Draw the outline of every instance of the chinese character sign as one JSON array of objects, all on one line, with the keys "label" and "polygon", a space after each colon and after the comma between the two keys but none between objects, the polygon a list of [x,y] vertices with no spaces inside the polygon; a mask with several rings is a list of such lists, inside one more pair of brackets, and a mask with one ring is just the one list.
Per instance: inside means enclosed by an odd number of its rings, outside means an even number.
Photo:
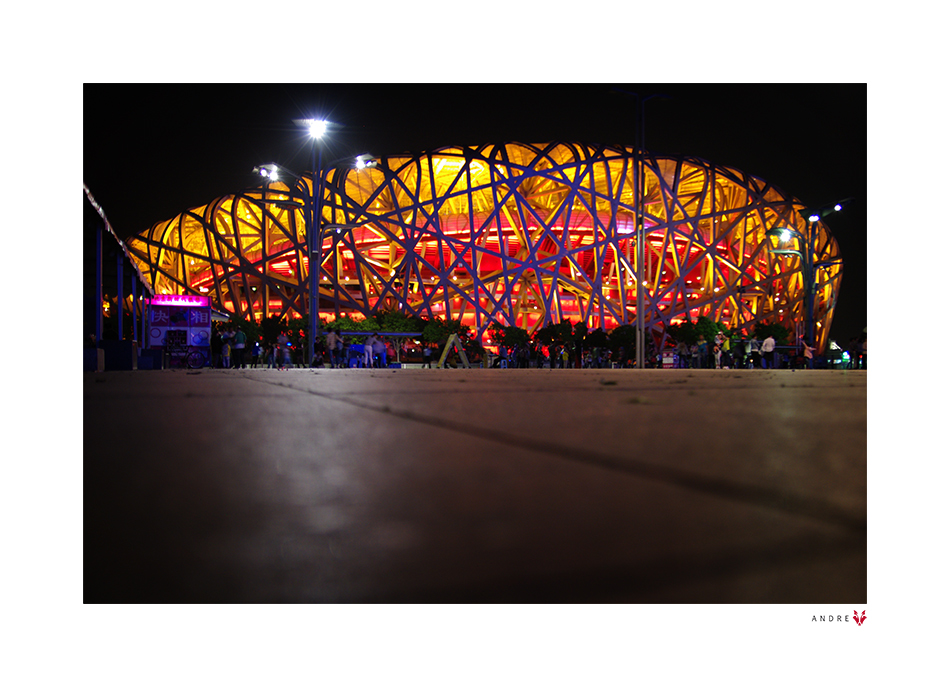
[{"label": "chinese character sign", "polygon": [[[172,339],[177,345],[183,335],[187,346],[210,346],[211,328],[211,314],[210,307],[181,297],[176,301],[154,299],[151,304],[151,313],[149,321],[149,332],[148,343],[149,347],[167,347]],[[169,337],[170,332],[182,332],[182,334]]]}]

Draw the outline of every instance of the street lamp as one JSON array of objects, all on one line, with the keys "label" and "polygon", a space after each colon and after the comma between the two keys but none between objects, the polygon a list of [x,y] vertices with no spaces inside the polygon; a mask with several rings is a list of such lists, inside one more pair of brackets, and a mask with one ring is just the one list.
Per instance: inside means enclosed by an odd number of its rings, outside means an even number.
[{"label": "street lamp", "polygon": [[637,280],[637,324],[636,347],[636,364],[638,369],[644,369],[645,365],[644,291],[644,261],[645,229],[644,225],[645,205],[645,165],[644,161],[645,149],[645,103],[654,98],[665,98],[669,96],[658,94],[653,94],[645,97],[638,97],[639,107],[639,118],[637,136],[637,155],[638,161],[637,168],[638,178],[636,182],[638,186],[637,217],[637,264],[636,268]]},{"label": "street lamp", "polygon": [[669,95],[653,94],[646,96],[614,87],[613,92],[635,98],[638,105],[638,115],[635,133],[635,176],[636,198],[636,265],[637,293],[636,364],[639,369],[643,369],[645,364],[644,297],[645,282],[643,278],[644,264],[644,253],[645,177],[643,156],[645,152],[645,103],[654,98],[669,99]]},{"label": "street lamp", "polygon": [[[345,230],[362,227],[365,223],[353,224],[335,224],[323,225],[321,206],[322,194],[322,168],[319,173],[321,183],[319,187],[313,182],[312,191],[307,206],[293,201],[263,200],[261,202],[291,209],[308,209],[305,224],[308,266],[308,315],[309,327],[308,344],[312,361],[319,332],[319,274],[322,263],[322,251],[324,236],[332,231],[338,234]],[[275,163],[253,167],[253,172],[271,181],[276,181],[285,175],[294,178],[305,192],[307,188],[303,179],[289,170]],[[368,154],[362,154],[356,158],[355,165],[356,169],[367,169],[376,167],[379,160]],[[349,160],[349,166],[354,164],[351,158],[341,158],[330,163],[330,167],[344,159]],[[322,160],[318,159],[318,164],[313,165],[316,170],[322,167]]]},{"label": "street lamp", "polygon": [[772,254],[781,255],[794,255],[799,257],[802,265],[805,294],[805,314],[804,333],[808,342],[814,345],[817,340],[815,336],[814,306],[815,290],[815,270],[843,263],[841,259],[815,262],[817,224],[821,219],[842,209],[853,202],[853,197],[838,202],[816,208],[804,208],[798,211],[800,215],[806,222],[806,234],[787,227],[777,227],[767,231],[767,236],[777,237],[784,244],[795,238],[799,244],[799,249],[772,249],[769,243],[769,249]]},{"label": "street lamp", "polygon": [[[308,356],[306,363],[308,367],[313,359],[317,337],[317,329],[319,322],[316,315],[319,296],[318,291],[318,273],[320,269],[320,262],[314,265],[313,254],[315,234],[319,233],[320,221],[322,214],[322,172],[320,168],[322,164],[322,148],[318,150],[318,141],[326,132],[328,124],[322,120],[305,120],[311,139],[312,174],[311,215],[311,221],[308,225],[307,237],[308,247],[308,277],[309,285],[308,292],[309,296],[308,311],[309,317],[308,340]],[[322,247],[322,236],[320,242]]]},{"label": "street lamp", "polygon": [[378,165],[378,161],[375,157],[368,154],[363,154],[356,157],[356,168],[360,170],[365,169],[374,168]]}]

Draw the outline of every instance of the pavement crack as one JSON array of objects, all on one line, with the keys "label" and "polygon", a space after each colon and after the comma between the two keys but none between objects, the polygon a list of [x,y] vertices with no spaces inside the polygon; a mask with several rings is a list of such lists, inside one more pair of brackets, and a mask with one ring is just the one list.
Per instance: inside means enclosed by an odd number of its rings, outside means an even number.
[{"label": "pavement crack", "polygon": [[[842,508],[824,501],[767,487],[745,484],[704,476],[677,468],[655,464],[627,457],[622,458],[587,448],[567,446],[540,438],[517,435],[495,428],[488,428],[444,418],[431,417],[407,410],[374,404],[348,395],[334,394],[298,387],[289,382],[282,387],[360,408],[377,412],[509,446],[558,457],[565,460],[614,471],[738,502],[817,520],[844,528],[853,533],[866,533],[867,527],[866,518],[861,518]],[[276,381],[254,378],[266,384],[276,384]]]}]

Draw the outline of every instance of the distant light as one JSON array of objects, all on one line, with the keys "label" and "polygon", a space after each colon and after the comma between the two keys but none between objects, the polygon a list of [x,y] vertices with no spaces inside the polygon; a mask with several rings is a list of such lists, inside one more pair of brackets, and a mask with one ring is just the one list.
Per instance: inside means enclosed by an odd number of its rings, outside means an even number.
[{"label": "distant light", "polygon": [[312,138],[321,138],[327,129],[327,122],[322,120],[311,120],[310,122],[309,131]]},{"label": "distant light", "polygon": [[813,214],[808,217],[810,222],[816,222],[820,220],[820,216],[817,214]]},{"label": "distant light", "polygon": [[842,210],[842,206],[841,204],[837,204],[834,206],[834,210],[836,211],[840,211]]}]

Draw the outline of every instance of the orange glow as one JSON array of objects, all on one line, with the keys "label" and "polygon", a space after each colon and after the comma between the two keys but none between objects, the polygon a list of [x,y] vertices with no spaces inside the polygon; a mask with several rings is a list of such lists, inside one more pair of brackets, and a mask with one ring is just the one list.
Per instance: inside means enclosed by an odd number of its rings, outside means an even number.
[{"label": "orange glow", "polygon": [[[417,157],[382,157],[377,168],[334,172],[333,183],[324,184],[323,222],[352,227],[324,238],[319,280],[321,315],[326,307],[361,318],[382,309],[459,318],[482,335],[493,321],[536,329],[549,322],[585,320],[604,329],[635,322],[636,282],[643,281],[645,325],[658,337],[669,324],[702,314],[715,315],[729,327],[747,326],[780,315],[782,324],[793,331],[802,317],[804,296],[800,262],[771,254],[765,233],[778,225],[804,230],[800,202],[752,176],[690,158],[647,157],[645,179],[646,236],[641,279],[636,274],[634,155],[626,147],[596,149],[576,144],[512,145],[447,148]],[[127,242],[131,253],[157,293],[207,293],[219,307],[258,319],[269,316],[298,317],[307,314],[308,263],[305,212],[271,205],[264,215],[260,201],[285,197],[289,189],[276,183],[237,195],[227,196],[158,224]],[[815,303],[823,349],[841,279],[841,265],[820,271]],[[819,223],[815,258],[829,262],[841,256],[826,226]]]}]

